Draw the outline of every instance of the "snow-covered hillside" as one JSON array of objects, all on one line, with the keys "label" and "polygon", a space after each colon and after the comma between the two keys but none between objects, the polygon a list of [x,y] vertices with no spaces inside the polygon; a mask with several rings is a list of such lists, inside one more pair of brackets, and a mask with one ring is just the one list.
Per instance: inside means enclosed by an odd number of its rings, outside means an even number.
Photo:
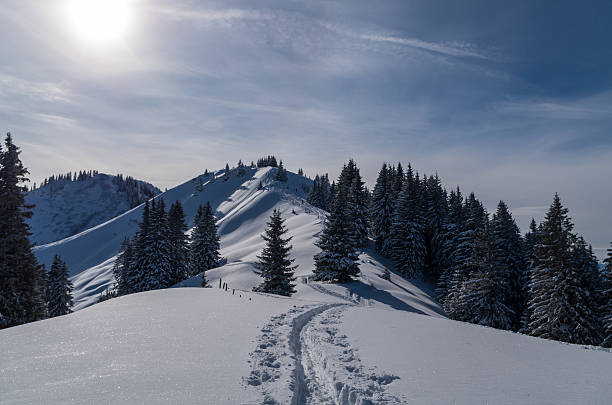
[{"label": "snow-covered hillside", "polygon": [[[0,403],[199,403],[222,404],[496,404],[610,404],[611,395],[612,353],[606,350],[554,342],[446,319],[427,284],[392,274],[388,282],[380,276],[389,263],[369,250],[360,253],[360,277],[343,285],[312,282],[314,243],[321,230],[325,213],[304,202],[311,180],[291,173],[286,183],[275,180],[276,168],[248,169],[242,177],[234,169],[226,182],[222,172],[199,176],[160,195],[166,202],[181,201],[190,224],[198,206],[209,200],[217,215],[223,255],[228,264],[206,272],[211,288],[200,288],[199,276],[183,282],[176,288],[140,293],[114,299],[92,306],[101,290],[112,284],[111,266],[122,238],[134,234],[143,209],[138,207],[100,225],[63,240],[35,248],[39,260],[48,265],[55,253],[60,253],[70,266],[76,288],[76,313],[0,331],[0,345],[5,349],[0,364]],[[260,236],[274,208],[280,210],[292,237],[292,256],[296,259],[297,293],[290,298],[250,292],[261,280],[252,267],[264,244]],[[220,281],[230,284],[227,292],[219,288]]]},{"label": "snow-covered hillside", "polygon": [[[367,300],[342,294],[339,286],[334,294],[321,294],[314,288],[309,292],[303,289],[302,298],[285,298],[240,291],[234,293],[216,288],[179,288],[141,293],[110,300],[69,315],[16,327],[0,331],[0,345],[4,348],[0,365],[0,404],[31,403],[63,404],[72,403],[291,404],[609,404],[612,394],[609,378],[612,371],[612,354],[606,351],[549,341],[416,313],[406,305],[395,309],[369,306]],[[367,269],[367,277],[376,277]]]},{"label": "snow-covered hillside", "polygon": [[[26,203],[34,206],[34,215],[28,221],[32,235],[30,239],[35,246],[56,241],[73,235],[107,221],[127,211],[133,207],[133,200],[138,197],[141,202],[144,195],[134,196],[121,186],[121,181],[115,176],[104,174],[98,174],[77,181],[63,180],[57,180],[39,188],[32,190],[26,194]],[[159,189],[144,181],[135,181],[130,185],[140,190],[129,191],[155,195],[161,193]]]}]

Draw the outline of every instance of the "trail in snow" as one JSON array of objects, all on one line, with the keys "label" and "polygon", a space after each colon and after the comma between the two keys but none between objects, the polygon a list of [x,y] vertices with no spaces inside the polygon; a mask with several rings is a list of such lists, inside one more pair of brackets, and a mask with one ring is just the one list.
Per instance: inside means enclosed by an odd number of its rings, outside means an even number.
[{"label": "trail in snow", "polygon": [[336,303],[332,304],[295,306],[289,311],[274,317],[261,330],[262,334],[256,339],[256,348],[251,354],[251,373],[245,380],[247,385],[259,392],[260,399],[252,403],[305,405],[326,403],[342,405],[399,404],[405,402],[385,392],[385,386],[400,377],[382,373],[377,373],[375,369],[366,369],[361,363],[355,351],[350,347],[346,336],[337,333],[343,310],[351,304]]}]

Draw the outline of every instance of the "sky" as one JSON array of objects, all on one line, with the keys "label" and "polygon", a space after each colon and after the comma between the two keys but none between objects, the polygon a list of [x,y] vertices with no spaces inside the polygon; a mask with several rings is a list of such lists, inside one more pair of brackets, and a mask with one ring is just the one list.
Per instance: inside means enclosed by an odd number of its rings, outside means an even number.
[{"label": "sky", "polygon": [[[612,47],[611,2],[539,1],[380,1],[198,1],[126,0],[125,12],[91,22],[83,12],[75,13],[74,0],[5,0],[0,10],[0,130],[11,131],[35,182],[53,173],[90,169],[134,176],[163,188],[177,185],[204,171],[274,153],[292,172],[302,167],[307,175],[327,172],[334,178],[348,158],[354,158],[371,187],[383,161],[409,163],[420,173],[439,173],[445,186],[474,192],[492,212],[500,199],[508,203],[523,232],[532,217],[540,222],[557,191],[580,232],[602,257],[612,238]],[[94,35],[114,27],[124,21],[117,35],[105,40]]]}]

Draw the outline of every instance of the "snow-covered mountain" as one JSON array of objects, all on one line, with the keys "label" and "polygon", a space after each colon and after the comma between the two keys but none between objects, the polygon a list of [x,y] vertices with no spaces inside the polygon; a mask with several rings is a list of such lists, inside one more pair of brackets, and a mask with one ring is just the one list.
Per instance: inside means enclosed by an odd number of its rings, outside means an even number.
[{"label": "snow-covered mountain", "polygon": [[146,182],[120,176],[113,176],[99,173],[92,176],[85,176],[81,179],[72,181],[65,179],[51,181],[45,185],[30,191],[26,195],[26,203],[34,206],[33,210],[34,214],[28,221],[32,235],[30,239],[35,246],[56,241],[68,237],[105,222],[125,212],[149,198],[162,192],[158,188]]},{"label": "snow-covered mountain", "polygon": [[[367,250],[360,254],[360,277],[349,284],[312,283],[314,243],[322,227],[325,213],[304,202],[311,180],[288,172],[288,182],[277,182],[275,168],[247,169],[242,177],[234,169],[226,182],[221,171],[207,176],[201,175],[158,196],[167,202],[181,201],[190,225],[198,206],[209,200],[216,213],[225,265],[205,273],[212,288],[199,288],[199,278],[183,281],[177,288],[134,294],[90,306],[100,292],[112,283],[111,267],[122,238],[133,235],[142,212],[142,205],[75,236],[35,248],[39,260],[48,265],[57,252],[68,262],[75,287],[77,313],[0,331],[0,345],[5,349],[0,366],[0,403],[102,403],[317,404],[527,404],[609,404],[612,394],[609,376],[612,372],[612,354],[607,350],[554,342],[446,319],[427,284],[393,275],[388,281],[380,277],[389,263]],[[252,266],[264,244],[260,236],[274,208],[280,210],[293,241],[292,256],[296,259],[297,293],[290,298],[250,292],[260,281]],[[227,291],[219,289],[219,281],[230,284]]]}]

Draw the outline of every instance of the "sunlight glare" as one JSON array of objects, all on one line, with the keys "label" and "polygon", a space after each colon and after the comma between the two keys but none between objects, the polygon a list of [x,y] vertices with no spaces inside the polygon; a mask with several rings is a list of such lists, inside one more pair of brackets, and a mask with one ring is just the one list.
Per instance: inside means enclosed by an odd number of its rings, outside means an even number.
[{"label": "sunlight glare", "polygon": [[130,12],[128,0],[69,0],[66,7],[67,15],[76,33],[79,38],[88,42],[105,43],[122,38],[127,30],[130,18]]}]

